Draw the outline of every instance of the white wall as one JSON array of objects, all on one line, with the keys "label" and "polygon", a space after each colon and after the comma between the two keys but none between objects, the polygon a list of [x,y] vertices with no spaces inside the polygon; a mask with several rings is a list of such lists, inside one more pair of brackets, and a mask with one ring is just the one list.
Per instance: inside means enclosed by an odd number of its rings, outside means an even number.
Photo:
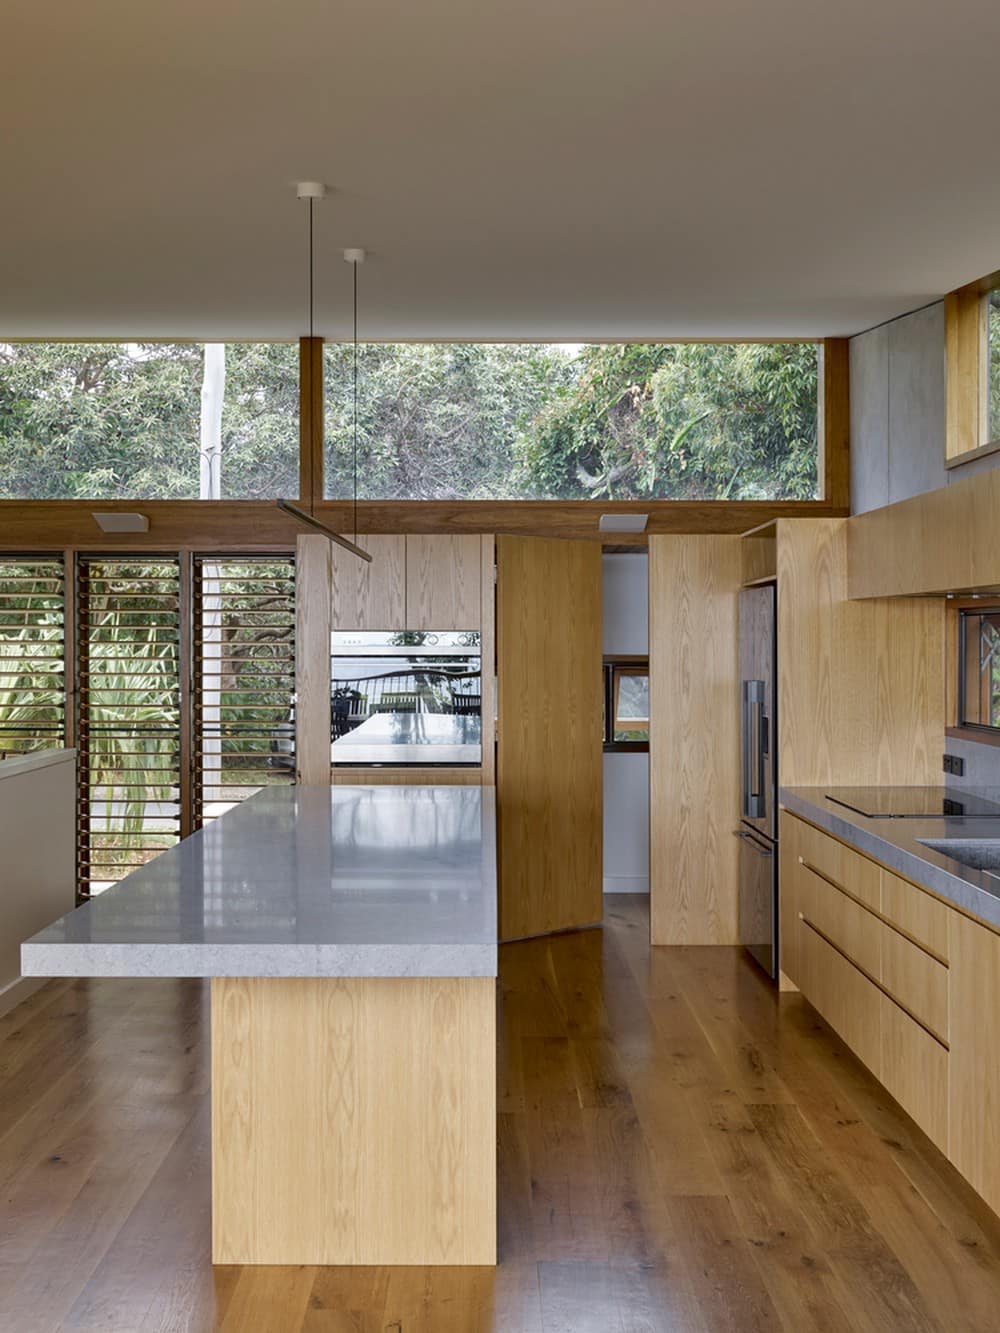
[{"label": "white wall", "polygon": [[[649,892],[649,766],[647,753],[609,753],[604,755],[604,892]],[[634,554],[605,554],[602,559],[603,599],[603,650],[605,654],[640,655],[648,654],[648,558],[645,552]]]},{"label": "white wall", "polygon": [[20,943],[75,908],[75,750],[44,751],[0,762],[0,1013],[6,1012],[40,986],[45,979],[21,978]]},{"label": "white wall", "polygon": [[644,655],[648,654],[648,557],[644,550],[635,554],[606,554],[602,556],[603,632],[603,650],[605,654]]}]

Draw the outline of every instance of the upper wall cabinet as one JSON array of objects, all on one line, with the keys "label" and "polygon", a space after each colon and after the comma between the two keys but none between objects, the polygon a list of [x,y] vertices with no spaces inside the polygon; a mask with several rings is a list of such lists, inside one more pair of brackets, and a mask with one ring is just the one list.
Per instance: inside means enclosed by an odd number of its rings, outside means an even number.
[{"label": "upper wall cabinet", "polygon": [[1000,527],[996,521],[1000,509],[1000,467],[979,476],[970,476],[945,487],[848,519],[849,596],[856,598],[911,596],[991,589],[1000,586]]},{"label": "upper wall cabinet", "polygon": [[371,552],[373,559],[369,565],[336,546],[332,546],[331,602],[332,628],[346,631],[480,629],[482,616],[483,539],[477,535],[360,536],[358,543]]},{"label": "upper wall cabinet", "polygon": [[340,630],[387,630],[409,628],[405,623],[406,571],[406,539],[401,535],[361,536],[358,543],[372,554],[372,563],[366,563],[342,548],[332,545],[331,598],[332,628]]},{"label": "upper wall cabinet", "polygon": [[477,535],[446,536],[430,535],[411,535],[406,537],[406,630],[479,629],[481,617],[481,553],[482,539]]}]

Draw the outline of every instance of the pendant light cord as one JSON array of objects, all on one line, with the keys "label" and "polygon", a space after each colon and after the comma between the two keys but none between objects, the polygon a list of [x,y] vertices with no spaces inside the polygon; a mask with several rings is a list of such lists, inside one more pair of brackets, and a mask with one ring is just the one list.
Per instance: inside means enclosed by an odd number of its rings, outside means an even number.
[{"label": "pendant light cord", "polygon": [[309,336],[311,340],[314,336],[314,200],[310,197],[308,201],[308,314]]},{"label": "pendant light cord", "polygon": [[353,269],[353,520],[355,545],[357,544],[358,530],[358,266],[356,259],[352,265]]}]

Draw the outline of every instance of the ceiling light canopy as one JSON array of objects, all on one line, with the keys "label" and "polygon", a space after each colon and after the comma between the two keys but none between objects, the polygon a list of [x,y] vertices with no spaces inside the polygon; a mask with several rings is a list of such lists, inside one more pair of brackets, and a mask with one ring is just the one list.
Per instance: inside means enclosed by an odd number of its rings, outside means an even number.
[{"label": "ceiling light canopy", "polygon": [[603,532],[624,533],[640,533],[645,531],[648,519],[648,514],[624,513],[601,514],[599,521],[599,531]]},{"label": "ceiling light canopy", "polygon": [[149,520],[146,515],[136,512],[110,511],[92,511],[92,516],[101,530],[107,533],[143,533],[149,530]]}]

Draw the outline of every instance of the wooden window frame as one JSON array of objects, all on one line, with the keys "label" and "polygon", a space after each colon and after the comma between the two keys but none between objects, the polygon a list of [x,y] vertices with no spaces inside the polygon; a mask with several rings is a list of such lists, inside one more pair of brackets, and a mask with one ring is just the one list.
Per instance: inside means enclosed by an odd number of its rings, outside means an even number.
[{"label": "wooden window frame", "polygon": [[945,467],[952,468],[1000,451],[1000,438],[991,439],[989,428],[989,351],[987,307],[989,294],[1000,287],[1000,269],[947,294],[944,301],[945,325],[946,420]]},{"label": "wooden window frame", "polygon": [[[362,501],[357,508],[358,529],[365,534],[445,533],[491,535],[498,533],[605,541],[597,523],[601,513],[643,513],[649,516],[645,533],[620,535],[620,544],[645,547],[649,533],[742,533],[780,517],[841,517],[849,514],[849,339],[848,338],[672,339],[676,342],[807,342],[819,345],[818,465],[822,494],[818,499],[771,501],[637,500],[633,501],[553,500],[467,501]],[[269,500],[0,500],[0,521],[4,550],[13,554],[69,548],[104,553],[196,549],[202,551],[282,552],[293,546],[302,526]],[[299,339],[299,503],[336,530],[351,531],[355,520],[351,501],[323,500],[323,338]],[[93,509],[143,512],[150,520],[147,534],[102,534],[93,518]]]},{"label": "wooden window frame", "polygon": [[962,691],[960,677],[964,655],[962,647],[962,618],[964,612],[982,612],[1000,605],[1000,591],[975,597],[949,598],[947,605],[946,638],[947,651],[946,672],[946,737],[1000,747],[1000,727],[980,726],[963,723],[961,715]]},{"label": "wooden window frame", "polygon": [[[603,748],[605,753],[649,752],[649,741],[618,741],[613,738],[619,721],[618,706],[618,685],[622,676],[649,676],[649,658],[642,655],[606,655],[603,660],[605,679],[605,711]],[[649,718],[645,719],[647,734],[649,729]],[[643,719],[626,719],[631,722],[639,722]]]}]

